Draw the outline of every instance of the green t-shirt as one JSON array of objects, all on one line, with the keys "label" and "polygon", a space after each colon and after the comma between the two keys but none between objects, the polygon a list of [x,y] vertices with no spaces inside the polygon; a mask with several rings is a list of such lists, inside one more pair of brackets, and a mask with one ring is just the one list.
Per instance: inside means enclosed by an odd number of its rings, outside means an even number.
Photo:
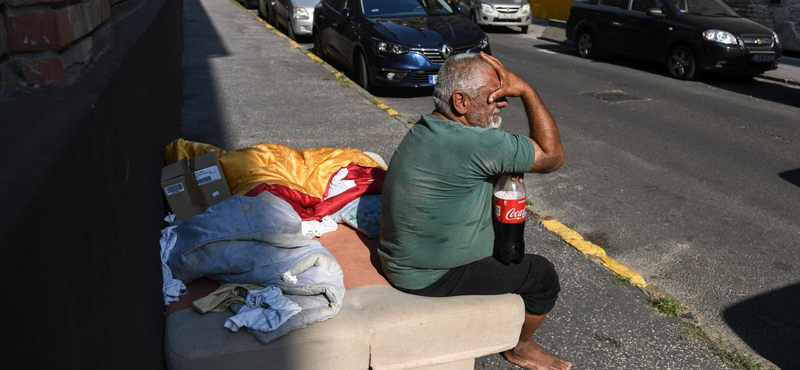
[{"label": "green t-shirt", "polygon": [[483,259],[492,255],[494,236],[491,214],[492,191],[495,174],[528,172],[534,163],[534,147],[529,137],[507,133],[501,130],[472,127],[431,115],[423,115],[421,120],[412,127],[394,153],[385,180],[382,192],[380,242],[379,254],[384,272],[393,285],[408,289],[421,289],[433,283],[450,269]]}]

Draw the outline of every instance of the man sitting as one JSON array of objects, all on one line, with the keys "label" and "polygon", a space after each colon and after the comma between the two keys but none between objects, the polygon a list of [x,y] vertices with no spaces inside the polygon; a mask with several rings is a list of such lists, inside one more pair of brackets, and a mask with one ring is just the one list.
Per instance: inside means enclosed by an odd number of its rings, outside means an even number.
[{"label": "man sitting", "polygon": [[[424,296],[442,296],[517,293],[523,298],[526,313],[518,344],[503,354],[510,362],[529,369],[569,369],[571,364],[546,351],[534,341],[533,335],[554,305],[560,290],[558,276],[552,264],[543,257],[527,253],[520,264],[503,265],[492,257],[494,234],[491,213],[491,203],[494,175],[529,172],[547,173],[557,170],[565,161],[558,131],[550,114],[531,85],[507,69],[495,58],[482,53],[456,55],[447,60],[440,69],[434,93],[435,112],[422,117],[410,130],[393,155],[382,191],[381,240],[379,251],[383,270],[391,284],[401,291]],[[530,137],[507,133],[497,129],[502,121],[498,111],[508,105],[506,97],[520,97],[526,110],[530,128]]]}]

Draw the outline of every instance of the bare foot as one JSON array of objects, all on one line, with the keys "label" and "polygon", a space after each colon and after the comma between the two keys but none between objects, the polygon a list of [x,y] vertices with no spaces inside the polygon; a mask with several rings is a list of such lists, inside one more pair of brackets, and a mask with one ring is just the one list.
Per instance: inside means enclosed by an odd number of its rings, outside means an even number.
[{"label": "bare foot", "polygon": [[514,348],[504,352],[505,358],[510,362],[518,366],[531,370],[566,370],[570,369],[572,364],[548,352],[543,348],[534,342],[524,344],[520,343]]}]

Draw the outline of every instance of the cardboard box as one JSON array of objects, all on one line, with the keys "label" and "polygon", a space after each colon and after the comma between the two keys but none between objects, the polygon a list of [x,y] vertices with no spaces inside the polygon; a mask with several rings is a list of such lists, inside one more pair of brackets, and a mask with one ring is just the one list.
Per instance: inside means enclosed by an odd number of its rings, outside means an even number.
[{"label": "cardboard box", "polygon": [[216,154],[211,152],[190,160],[183,160],[172,164],[162,169],[161,186],[172,211],[176,215],[176,219],[182,221],[200,213],[210,206],[217,204],[231,196],[230,190],[223,170],[217,159]]}]

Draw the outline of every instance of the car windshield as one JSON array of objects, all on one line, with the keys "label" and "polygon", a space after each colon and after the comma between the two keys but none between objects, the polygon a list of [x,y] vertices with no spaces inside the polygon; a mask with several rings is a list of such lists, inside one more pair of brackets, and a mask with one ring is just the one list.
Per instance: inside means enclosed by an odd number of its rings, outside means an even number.
[{"label": "car windshield", "polygon": [[429,16],[448,15],[454,14],[453,7],[444,0],[361,0],[362,13],[369,18],[399,18]]},{"label": "car windshield", "polygon": [[727,17],[739,17],[733,10],[719,0],[673,0],[674,5],[682,14],[686,14],[706,16]]}]

